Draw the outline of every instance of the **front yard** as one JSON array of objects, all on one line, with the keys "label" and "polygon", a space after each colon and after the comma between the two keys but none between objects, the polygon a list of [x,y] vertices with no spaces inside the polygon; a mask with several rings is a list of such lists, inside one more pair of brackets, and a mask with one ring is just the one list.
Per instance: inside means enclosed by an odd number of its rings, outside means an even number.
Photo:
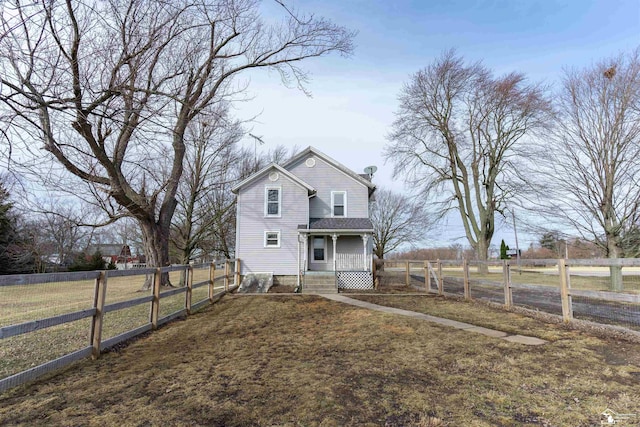
[{"label": "front yard", "polygon": [[[446,317],[456,315],[458,320],[550,340],[546,345],[531,347],[432,324],[425,321],[361,309],[312,296],[268,295],[264,296],[226,296],[219,303],[184,321],[176,322],[118,351],[105,354],[99,361],[83,361],[50,378],[0,395],[0,424],[93,425],[205,425],[222,426],[277,425],[468,426],[555,425],[588,426],[600,424],[600,413],[608,408],[621,413],[640,413],[640,344],[618,339],[606,339],[473,303],[446,300],[433,296],[365,296],[370,301]],[[624,425],[640,424],[639,417]]]}]

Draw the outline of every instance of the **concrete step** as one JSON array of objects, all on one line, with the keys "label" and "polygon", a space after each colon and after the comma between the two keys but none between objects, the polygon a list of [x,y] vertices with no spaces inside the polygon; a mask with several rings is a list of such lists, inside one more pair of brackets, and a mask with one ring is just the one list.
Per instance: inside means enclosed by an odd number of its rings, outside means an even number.
[{"label": "concrete step", "polygon": [[303,287],[302,293],[314,293],[318,294],[325,293],[337,293],[337,288],[336,290],[335,284],[311,284],[305,283]]},{"label": "concrete step", "polygon": [[335,275],[305,275],[304,278],[304,283],[307,284],[334,284],[336,279],[335,280]]}]

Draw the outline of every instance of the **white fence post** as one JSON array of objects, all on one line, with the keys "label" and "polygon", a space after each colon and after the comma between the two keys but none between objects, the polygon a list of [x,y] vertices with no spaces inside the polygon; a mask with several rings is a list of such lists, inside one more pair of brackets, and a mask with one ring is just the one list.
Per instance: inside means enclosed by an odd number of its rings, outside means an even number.
[{"label": "white fence post", "polygon": [[571,297],[570,292],[570,286],[566,264],[566,259],[559,259],[558,264],[560,280],[560,288],[562,307],[562,311],[563,321],[567,323],[573,319],[573,314]]}]

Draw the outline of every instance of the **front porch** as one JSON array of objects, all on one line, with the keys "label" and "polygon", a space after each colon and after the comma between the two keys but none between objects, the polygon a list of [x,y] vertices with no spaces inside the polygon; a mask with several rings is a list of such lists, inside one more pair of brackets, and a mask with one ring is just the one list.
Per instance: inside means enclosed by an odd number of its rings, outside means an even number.
[{"label": "front porch", "polygon": [[333,230],[320,232],[312,230],[299,230],[299,286],[302,285],[303,292],[328,291],[330,284],[335,291],[342,289],[373,289],[373,279],[372,266],[373,258],[371,233],[358,232],[345,232],[345,230]]}]

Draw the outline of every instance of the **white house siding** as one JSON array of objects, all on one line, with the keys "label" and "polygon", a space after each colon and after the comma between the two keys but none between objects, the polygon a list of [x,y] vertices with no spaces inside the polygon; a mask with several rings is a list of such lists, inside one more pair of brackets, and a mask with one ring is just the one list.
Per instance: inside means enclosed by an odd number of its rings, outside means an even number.
[{"label": "white house siding", "polygon": [[[332,166],[316,156],[310,155],[287,168],[292,173],[316,189],[317,193],[310,201],[310,218],[320,218],[331,217],[331,191],[347,191],[347,217],[356,218],[368,218],[368,188],[348,175]],[[309,157],[313,157],[315,161],[315,167],[309,167],[304,163]]]},{"label": "white house siding", "polygon": [[[298,254],[297,225],[308,223],[308,191],[281,173],[277,181],[269,181],[268,174],[243,188],[239,191],[238,200],[237,248],[236,253],[241,262],[241,274],[256,272],[268,272],[277,275],[296,275]],[[281,208],[280,217],[265,217],[265,190],[267,186],[281,186]],[[264,248],[264,235],[265,231],[280,231],[280,248]]]}]

